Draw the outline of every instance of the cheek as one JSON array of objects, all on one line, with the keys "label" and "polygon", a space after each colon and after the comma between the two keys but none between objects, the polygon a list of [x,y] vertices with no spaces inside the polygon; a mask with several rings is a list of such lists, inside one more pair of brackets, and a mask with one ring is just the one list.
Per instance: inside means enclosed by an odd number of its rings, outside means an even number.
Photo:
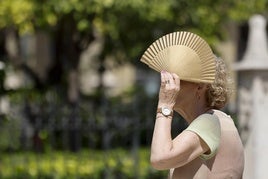
[{"label": "cheek", "polygon": [[185,99],[186,98],[187,98],[183,90],[180,90],[177,95],[176,102],[177,103],[182,103]]},{"label": "cheek", "polygon": [[177,96],[177,98],[176,102],[179,103],[183,103],[185,101],[190,101],[195,99],[196,97],[197,96],[193,93],[193,89],[183,89],[185,90],[180,90]]}]

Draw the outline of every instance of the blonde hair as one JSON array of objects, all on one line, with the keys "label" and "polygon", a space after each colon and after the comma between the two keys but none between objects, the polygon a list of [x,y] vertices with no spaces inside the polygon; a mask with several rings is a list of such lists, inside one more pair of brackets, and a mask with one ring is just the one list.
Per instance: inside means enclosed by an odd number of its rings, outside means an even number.
[{"label": "blonde hair", "polygon": [[211,84],[208,85],[208,89],[206,93],[207,100],[208,104],[208,106],[213,108],[216,109],[220,109],[224,107],[228,101],[231,94],[230,82],[231,82],[227,73],[227,69],[223,59],[219,58],[220,57],[215,57],[216,63],[216,72],[215,81]]}]

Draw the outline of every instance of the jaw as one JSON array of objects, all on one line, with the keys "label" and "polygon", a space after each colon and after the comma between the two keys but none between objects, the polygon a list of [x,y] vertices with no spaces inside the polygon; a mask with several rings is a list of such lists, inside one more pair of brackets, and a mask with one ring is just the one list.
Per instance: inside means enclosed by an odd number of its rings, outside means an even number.
[{"label": "jaw", "polygon": [[174,111],[181,115],[186,121],[187,119],[187,114],[185,110],[185,109],[182,108],[176,105],[174,108]]}]

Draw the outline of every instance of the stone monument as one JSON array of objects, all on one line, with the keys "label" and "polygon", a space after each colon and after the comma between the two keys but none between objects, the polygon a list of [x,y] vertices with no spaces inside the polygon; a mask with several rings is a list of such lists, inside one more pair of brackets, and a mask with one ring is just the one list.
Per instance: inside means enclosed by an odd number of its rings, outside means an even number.
[{"label": "stone monument", "polygon": [[249,36],[246,51],[242,60],[234,65],[234,69],[237,71],[238,79],[238,85],[237,89],[238,93],[238,117],[240,130],[245,149],[245,162],[244,179],[268,179],[268,174],[267,170],[268,162],[268,120],[268,54],[266,30],[266,21],[264,17],[260,15],[254,15],[249,21]]}]

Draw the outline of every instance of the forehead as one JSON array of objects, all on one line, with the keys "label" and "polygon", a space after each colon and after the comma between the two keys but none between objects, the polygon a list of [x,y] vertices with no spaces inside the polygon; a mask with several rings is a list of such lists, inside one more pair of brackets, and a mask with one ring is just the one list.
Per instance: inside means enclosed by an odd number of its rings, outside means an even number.
[{"label": "forehead", "polygon": [[189,92],[191,92],[191,90],[199,87],[202,87],[202,89],[207,89],[209,88],[209,84],[203,83],[197,83],[185,81],[181,80],[180,83],[180,85],[181,89],[185,90]]},{"label": "forehead", "polygon": [[180,87],[181,89],[181,91],[183,91],[187,93],[192,93],[196,91],[196,89],[198,89],[200,85],[203,86],[203,84],[201,83],[197,83],[185,81],[181,81]]},{"label": "forehead", "polygon": [[182,80],[180,82],[181,87],[182,86],[194,86],[192,87],[199,85],[196,83],[190,82]]}]

